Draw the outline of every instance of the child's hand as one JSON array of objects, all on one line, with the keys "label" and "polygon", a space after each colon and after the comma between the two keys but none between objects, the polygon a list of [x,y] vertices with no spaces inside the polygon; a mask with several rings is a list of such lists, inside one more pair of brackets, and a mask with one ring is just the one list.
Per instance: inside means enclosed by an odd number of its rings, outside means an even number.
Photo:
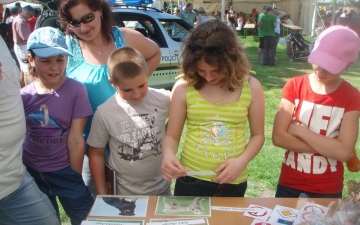
[{"label": "child's hand", "polygon": [[220,184],[229,183],[233,182],[239,175],[242,171],[246,164],[240,162],[239,159],[241,158],[231,158],[233,159],[229,159],[222,163],[215,171],[216,173],[220,173],[217,177],[213,178],[212,181]]},{"label": "child's hand", "polygon": [[179,178],[177,177],[182,177],[186,176],[187,171],[182,165],[174,153],[170,152],[169,152],[165,154],[163,152],[163,159],[161,168],[165,180],[169,180]]}]

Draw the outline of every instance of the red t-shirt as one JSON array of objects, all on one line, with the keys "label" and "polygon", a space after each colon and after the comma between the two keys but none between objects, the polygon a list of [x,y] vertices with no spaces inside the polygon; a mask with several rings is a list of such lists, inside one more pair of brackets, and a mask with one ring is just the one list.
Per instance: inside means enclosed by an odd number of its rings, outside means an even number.
[{"label": "red t-shirt", "polygon": [[31,31],[34,31],[35,26],[37,19],[37,17],[33,17],[31,18],[27,21],[30,26]]},{"label": "red t-shirt", "polygon": [[[360,93],[358,89],[354,87],[344,80],[337,90],[329,94],[324,95],[313,92],[310,86],[308,75],[291,78],[285,85],[281,97],[293,103],[295,107],[293,118],[294,121],[300,122],[314,132],[328,137],[337,138],[343,116],[346,112],[353,111],[360,111]],[[292,188],[318,194],[333,194],[341,192],[343,188],[343,178],[344,170],[343,163],[339,161],[325,157],[319,154],[298,153],[286,150],[283,161],[279,181],[281,185]]]}]

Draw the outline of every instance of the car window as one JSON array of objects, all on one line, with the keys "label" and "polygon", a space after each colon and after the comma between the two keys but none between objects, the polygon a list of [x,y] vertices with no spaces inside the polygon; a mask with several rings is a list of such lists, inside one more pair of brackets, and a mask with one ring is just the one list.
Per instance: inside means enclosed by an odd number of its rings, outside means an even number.
[{"label": "car window", "polygon": [[160,29],[160,28],[153,19],[147,16],[137,15],[132,14],[128,15],[122,12],[121,13],[117,13],[113,12],[113,15],[116,22],[118,26],[133,29],[139,32],[145,36],[146,37],[152,40],[161,48],[167,47],[167,44]]},{"label": "car window", "polygon": [[177,42],[181,42],[186,36],[188,32],[189,28],[186,24],[184,24],[182,20],[178,19],[180,20],[160,20],[160,23],[164,28],[171,39]]}]

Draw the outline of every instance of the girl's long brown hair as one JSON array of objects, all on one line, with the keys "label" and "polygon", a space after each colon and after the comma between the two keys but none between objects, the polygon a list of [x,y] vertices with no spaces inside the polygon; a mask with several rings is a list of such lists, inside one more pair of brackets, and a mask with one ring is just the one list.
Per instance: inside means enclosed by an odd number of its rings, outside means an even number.
[{"label": "girl's long brown hair", "polygon": [[[197,73],[197,62],[203,58],[206,63],[218,69],[218,73],[224,77],[222,87],[227,87],[231,92],[238,88],[242,87],[243,80],[249,73],[251,69],[251,66],[246,56],[242,45],[240,44],[234,31],[223,22],[217,19],[212,19],[201,24],[191,31],[188,36],[184,41],[182,47],[182,52],[181,57],[183,61],[180,66],[184,75],[182,77],[198,90],[203,86],[206,80]],[[223,46],[224,50],[220,53],[216,54],[209,54],[202,50],[196,51],[194,52],[190,50],[189,45],[196,44],[202,46]]]}]

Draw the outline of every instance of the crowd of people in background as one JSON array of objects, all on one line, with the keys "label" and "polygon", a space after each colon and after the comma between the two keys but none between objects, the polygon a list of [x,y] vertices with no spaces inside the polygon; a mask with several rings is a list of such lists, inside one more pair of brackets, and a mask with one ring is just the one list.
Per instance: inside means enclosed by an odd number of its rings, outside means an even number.
[{"label": "crowd of people in background", "polygon": [[[258,12],[256,8],[254,8],[248,13],[241,11],[235,11],[233,6],[230,4],[229,8],[224,11],[225,13],[223,20],[235,31],[242,30],[247,23],[255,25],[254,33],[257,34],[258,32],[258,18],[261,13]],[[204,7],[194,8],[192,3],[187,3],[185,7],[181,10],[177,7],[175,7],[172,14],[177,16],[188,22],[190,25],[195,26],[200,24],[206,20],[211,19],[221,19],[221,12],[219,11],[205,12]],[[275,16],[279,18],[280,23],[295,25],[291,19],[291,15],[277,9]]]},{"label": "crowd of people in background", "polygon": [[[348,10],[350,11],[341,9],[335,14],[335,25],[340,25],[347,26],[354,30],[356,30],[357,27],[359,23],[359,15],[354,9]],[[331,13],[330,15],[330,19],[331,19]],[[328,15],[329,17],[329,14],[327,14]]]},{"label": "crowd of people in background", "polygon": [[22,84],[25,85],[33,81],[33,79],[28,72],[27,53],[26,42],[30,34],[34,31],[36,22],[38,18],[42,11],[29,5],[22,7],[18,1],[12,9],[6,8],[3,19],[4,23],[2,23],[1,27],[1,35],[7,45],[9,49],[13,50],[14,54],[16,55],[21,72],[22,76]]}]

